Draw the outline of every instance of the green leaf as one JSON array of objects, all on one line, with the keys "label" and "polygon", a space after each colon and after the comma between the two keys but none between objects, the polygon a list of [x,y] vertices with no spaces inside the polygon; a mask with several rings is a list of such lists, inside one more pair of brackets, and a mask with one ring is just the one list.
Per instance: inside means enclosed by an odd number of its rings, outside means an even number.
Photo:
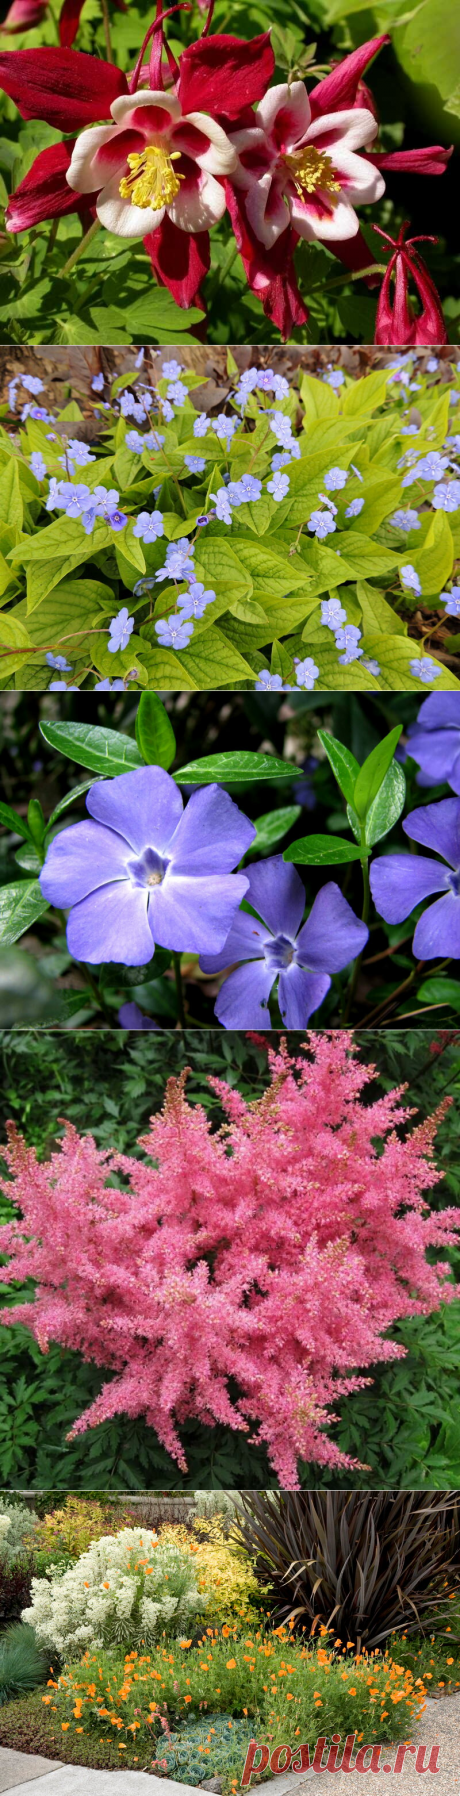
[{"label": "green leaf", "polygon": [[26,841],[30,842],[31,838],[30,832],[27,824],[24,819],[17,814],[14,809],[0,801],[0,823],[13,832],[23,837]]},{"label": "green leaf", "polygon": [[[346,389],[343,399],[343,416],[348,417],[358,418],[365,417],[374,411],[385,399],[387,383],[389,378],[389,370],[372,372],[361,379],[355,381]],[[369,263],[373,262],[371,252],[369,258]]]},{"label": "green leaf", "polygon": [[419,550],[411,549],[410,562],[419,576],[422,590],[422,596],[429,595],[439,596],[451,574],[454,560],[454,546],[451,528],[446,513],[441,510],[435,512],[431,520],[423,545]]},{"label": "green leaf", "polygon": [[45,821],[41,804],[37,798],[31,798],[28,806],[27,819],[29,827],[30,835],[36,849],[40,851],[43,843],[45,832]]},{"label": "green leaf", "polygon": [[321,865],[329,865],[361,860],[362,850],[341,838],[318,834],[299,840],[286,849],[283,857],[285,861],[302,864]]},{"label": "green leaf", "polygon": [[375,634],[363,637],[362,646],[365,656],[371,659],[376,658],[380,666],[380,690],[387,690],[424,692],[426,697],[427,690],[453,690],[460,691],[460,682],[456,675],[436,658],[434,651],[429,658],[434,662],[436,673],[429,682],[423,681],[412,671],[412,665],[417,666],[420,658],[425,666],[429,657],[420,653],[414,640],[407,637]]},{"label": "green leaf", "polygon": [[356,782],[352,801],[359,815],[364,819],[381,786],[387,770],[390,765],[403,728],[402,724],[395,727],[376,747],[367,758],[360,770]]},{"label": "green leaf", "polygon": [[358,762],[352,753],[339,741],[323,730],[318,730],[318,736],[327,755],[334,774],[341,790],[347,801],[352,804],[354,798],[355,782],[360,770]]},{"label": "green leaf", "polygon": [[367,812],[365,829],[367,845],[373,846],[388,833],[397,821],[404,807],[406,788],[406,783],[403,768],[394,760],[390,765],[375,798],[371,803]]},{"label": "green leaf", "polygon": [[0,945],[4,947],[13,945],[22,934],[49,908],[48,901],[43,897],[37,880],[15,881],[0,890]]},{"label": "green leaf", "polygon": [[156,693],[149,691],[142,694],[137,712],[135,728],[137,745],[143,759],[144,763],[157,765],[167,770],[175,758],[176,750],[176,740],[172,726],[164,706]]},{"label": "green leaf", "polygon": [[78,797],[82,795],[89,789],[93,782],[92,780],[86,780],[71,789],[58,803],[49,819],[47,826],[47,833],[53,825]]},{"label": "green leaf", "polygon": [[0,521],[21,530],[23,523],[23,504],[19,481],[19,466],[17,461],[12,458],[0,475]]},{"label": "green leaf", "polygon": [[233,753],[211,755],[189,763],[173,776],[179,784],[194,784],[203,785],[214,782],[248,784],[261,779],[276,780],[281,777],[291,779],[298,776],[298,768],[272,755],[242,751],[237,751]]},{"label": "green leaf", "polygon": [[81,724],[46,724],[40,724],[40,731],[47,744],[75,762],[105,777],[110,777],[127,772],[144,765],[139,749],[133,740],[122,733],[100,727]]},{"label": "green leaf", "polygon": [[302,806],[294,804],[264,814],[255,820],[256,836],[248,852],[249,854],[270,852],[275,845],[279,842],[296,822],[301,813]]},{"label": "green leaf", "polygon": [[442,1004],[448,1005],[456,1011],[460,1011],[460,982],[444,976],[440,977],[435,976],[424,981],[417,991],[417,998],[422,1002],[435,1005]]}]

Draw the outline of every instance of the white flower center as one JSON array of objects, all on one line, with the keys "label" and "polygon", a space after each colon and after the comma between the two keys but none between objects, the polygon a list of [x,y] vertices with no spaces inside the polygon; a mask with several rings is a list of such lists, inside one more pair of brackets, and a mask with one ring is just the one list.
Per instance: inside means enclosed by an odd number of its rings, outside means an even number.
[{"label": "white flower center", "polygon": [[162,147],[152,144],[145,147],[142,152],[132,152],[127,158],[130,174],[122,178],[119,188],[120,197],[127,199],[140,208],[149,208],[158,209],[172,202],[179,191],[180,183],[185,177],[172,168],[173,161],[179,159],[181,151],[173,151],[168,154]]},{"label": "white flower center", "polygon": [[337,172],[329,156],[324,152],[318,150],[314,144],[308,144],[299,150],[286,154],[283,159],[296,191],[301,199],[306,194],[314,194],[320,190],[328,195],[333,206],[340,192],[340,183],[337,179]]}]

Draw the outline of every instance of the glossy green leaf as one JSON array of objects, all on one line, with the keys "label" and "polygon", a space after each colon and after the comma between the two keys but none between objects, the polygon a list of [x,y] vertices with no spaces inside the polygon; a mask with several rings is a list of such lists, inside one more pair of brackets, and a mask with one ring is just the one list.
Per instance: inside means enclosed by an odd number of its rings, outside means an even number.
[{"label": "glossy green leaf", "polygon": [[261,779],[272,780],[287,778],[291,780],[299,775],[298,768],[272,755],[243,751],[234,753],[210,755],[189,763],[173,776],[179,784],[192,784],[202,785],[215,782],[224,783],[250,784]]},{"label": "glossy green leaf", "polygon": [[433,976],[424,981],[417,991],[417,997],[422,1003],[430,1005],[443,1005],[448,1006],[456,1011],[460,1011],[460,982],[444,976],[440,977]]},{"label": "glossy green leaf", "polygon": [[356,861],[361,859],[362,850],[341,838],[319,834],[300,839],[286,849],[283,858],[290,863],[314,865],[331,865]]},{"label": "glossy green leaf", "polygon": [[373,846],[392,829],[402,812],[405,800],[406,786],[404,771],[398,762],[393,761],[390,765],[375,798],[367,811],[365,828],[367,846]]},{"label": "glossy green leaf", "polygon": [[0,890],[0,947],[12,946],[49,907],[48,902],[41,893],[38,881],[34,880],[15,881]]},{"label": "glossy green leaf", "polygon": [[0,805],[0,822],[4,827],[18,835],[22,836],[25,840],[30,841],[30,832],[26,821],[21,817],[17,813],[12,807],[1,802]]},{"label": "glossy green leaf", "polygon": [[49,746],[73,761],[105,777],[110,777],[127,772],[144,765],[142,757],[135,741],[121,733],[100,727],[81,724],[47,724],[40,724],[41,734]]},{"label": "glossy green leaf", "polygon": [[295,804],[283,807],[265,814],[255,820],[256,836],[249,850],[249,854],[258,853],[270,853],[279,841],[280,842],[297,821],[302,811],[301,805]]},{"label": "glossy green leaf", "polygon": [[360,770],[356,781],[353,798],[353,802],[357,812],[361,817],[365,817],[370,806],[378,793],[394,755],[402,730],[402,724],[395,727],[375,748],[367,758]]},{"label": "glossy green leaf", "polygon": [[334,774],[342,792],[348,802],[353,803],[355,783],[360,770],[358,762],[352,753],[339,741],[324,730],[318,730],[318,736],[327,755]]},{"label": "glossy green leaf", "polygon": [[163,705],[156,692],[146,691],[141,695],[136,718],[136,742],[144,763],[157,765],[167,770],[175,758],[176,750],[176,741],[171,722]]}]

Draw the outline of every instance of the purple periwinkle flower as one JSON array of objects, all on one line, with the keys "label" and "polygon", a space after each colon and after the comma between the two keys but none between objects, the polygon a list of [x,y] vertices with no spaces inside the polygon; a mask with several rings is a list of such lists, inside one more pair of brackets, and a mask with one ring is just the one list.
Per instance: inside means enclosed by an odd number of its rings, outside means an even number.
[{"label": "purple periwinkle flower", "polygon": [[128,646],[131,634],[134,627],[134,618],[129,616],[127,606],[121,608],[114,618],[111,621],[109,627],[109,639],[107,645],[109,652],[113,653],[124,650]]},{"label": "purple periwinkle flower", "polygon": [[40,392],[44,391],[44,382],[37,376],[25,375],[21,377],[23,388],[33,396],[37,396]]},{"label": "purple periwinkle flower", "polygon": [[154,1020],[143,1013],[135,1000],[122,1005],[118,1012],[118,1021],[121,1027],[128,1030],[147,1031],[154,1031],[158,1030],[160,1026]]},{"label": "purple periwinkle flower", "polygon": [[133,527],[133,535],[147,544],[154,542],[163,535],[163,517],[160,511],[156,510],[151,513],[144,511],[140,513]]},{"label": "purple periwinkle flower", "polygon": [[67,929],[68,950],[76,959],[95,964],[112,961],[132,966],[146,965],[153,956],[155,943],[176,952],[219,953],[231,929],[236,911],[248,888],[248,875],[232,872],[254,840],[255,828],[225,791],[215,783],[194,792],[185,808],[176,781],[160,767],[147,766],[106,781],[96,781],[85,799],[90,818],[60,832],[50,844],[40,878],[42,893],[53,904],[70,911]]},{"label": "purple periwinkle flower", "polygon": [[407,729],[407,751],[418,764],[417,785],[429,787],[446,781],[455,793],[460,794],[460,693],[446,692],[441,694],[431,694],[421,705],[416,722]]},{"label": "purple periwinkle flower", "polygon": [[231,973],[221,988],[215,1007],[216,1015],[226,1028],[253,1028],[269,1024],[268,999],[278,978],[278,1006],[287,1028],[302,1028],[324,999],[330,986],[332,973],[340,971],[360,952],[368,938],[368,927],[358,920],[335,882],[326,883],[315,899],[308,920],[302,925],[305,902],[305,889],[296,868],[286,863],[280,854],[249,867],[247,899],[256,916],[239,910],[222,950],[211,955],[205,951],[199,962],[206,973],[217,973],[238,962],[245,962]]},{"label": "purple periwinkle flower", "polygon": [[378,913],[392,924],[401,922],[426,898],[438,893],[444,894],[423,913],[416,925],[413,941],[413,952],[421,960],[447,956],[460,959],[460,798],[450,797],[437,803],[421,807],[410,814],[403,823],[403,829],[410,839],[434,851],[443,861],[410,853],[382,855],[373,862],[370,869],[371,891]]}]

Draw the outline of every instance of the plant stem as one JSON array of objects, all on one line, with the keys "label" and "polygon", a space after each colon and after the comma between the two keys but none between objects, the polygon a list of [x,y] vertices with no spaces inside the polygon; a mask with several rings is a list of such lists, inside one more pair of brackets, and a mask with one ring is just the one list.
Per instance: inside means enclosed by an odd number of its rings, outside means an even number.
[{"label": "plant stem", "polygon": [[101,0],[101,4],[103,23],[104,35],[107,53],[110,62],[113,58],[110,28],[110,24],[107,0]]},{"label": "plant stem", "polygon": [[175,979],[178,1008],[178,1018],[181,1029],[185,1029],[186,1025],[181,967],[181,954],[174,951],[173,956]]},{"label": "plant stem", "polygon": [[54,247],[60,222],[60,219],[57,215],[53,220],[47,246],[48,254],[51,252]]},{"label": "plant stem", "polygon": [[66,277],[72,270],[76,263],[87,248],[100,227],[100,221],[96,218],[82,238],[74,251],[60,272],[60,278]]},{"label": "plant stem", "polygon": [[230,253],[220,270],[213,290],[212,301],[213,302],[219,290],[229,274],[239,252],[237,245],[233,245]]}]

